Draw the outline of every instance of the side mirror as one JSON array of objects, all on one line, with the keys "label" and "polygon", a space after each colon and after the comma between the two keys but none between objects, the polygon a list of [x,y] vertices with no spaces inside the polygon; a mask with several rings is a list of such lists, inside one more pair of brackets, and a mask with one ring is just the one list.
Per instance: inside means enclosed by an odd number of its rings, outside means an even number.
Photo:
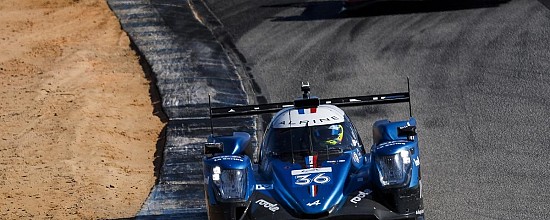
[{"label": "side mirror", "polygon": [[223,143],[219,142],[221,143],[205,143],[204,154],[207,155],[211,155],[213,156],[215,154],[223,153]]},{"label": "side mirror", "polygon": [[398,136],[405,137],[407,137],[408,140],[413,141],[416,135],[417,135],[416,130],[416,126],[406,126],[402,127],[398,127],[397,130]]}]

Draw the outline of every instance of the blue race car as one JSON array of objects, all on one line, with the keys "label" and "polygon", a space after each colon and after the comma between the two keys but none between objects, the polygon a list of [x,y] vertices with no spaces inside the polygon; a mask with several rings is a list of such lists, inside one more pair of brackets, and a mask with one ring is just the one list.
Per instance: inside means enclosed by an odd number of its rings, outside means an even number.
[{"label": "blue race car", "polygon": [[320,99],[309,95],[309,84],[302,86],[303,97],[292,102],[247,106],[236,106],[210,109],[211,118],[227,117],[277,112],[273,117],[266,130],[259,152],[259,160],[257,164],[244,152],[250,145],[251,136],[244,132],[235,132],[229,136],[210,136],[205,146],[204,168],[205,192],[209,219],[424,219],[419,153],[415,119],[393,122],[386,120],[377,121],[373,127],[373,146],[367,151],[355,128],[346,114],[338,107],[406,102],[410,102],[410,92],[344,98]]}]

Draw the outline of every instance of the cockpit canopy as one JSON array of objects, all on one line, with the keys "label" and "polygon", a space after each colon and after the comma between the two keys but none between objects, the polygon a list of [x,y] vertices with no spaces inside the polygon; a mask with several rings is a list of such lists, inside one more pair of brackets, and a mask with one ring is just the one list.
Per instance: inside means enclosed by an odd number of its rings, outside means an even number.
[{"label": "cockpit canopy", "polygon": [[293,157],[312,155],[319,155],[332,157],[336,157],[347,151],[354,149],[362,145],[356,132],[351,122],[341,109],[330,105],[322,105],[317,108],[303,109],[289,109],[282,111],[275,116],[265,137],[262,151],[280,159],[285,161]]}]

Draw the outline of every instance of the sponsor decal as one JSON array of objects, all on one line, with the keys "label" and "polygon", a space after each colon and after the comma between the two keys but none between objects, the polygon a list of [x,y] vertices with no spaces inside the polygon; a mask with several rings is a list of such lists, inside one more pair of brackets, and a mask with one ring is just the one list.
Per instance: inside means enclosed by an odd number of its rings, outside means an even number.
[{"label": "sponsor decal", "polygon": [[424,210],[422,209],[418,210],[415,212],[418,216],[419,215],[424,214]]},{"label": "sponsor decal", "polygon": [[331,116],[329,117],[325,117],[312,119],[308,120],[290,121],[286,122],[288,121],[283,120],[278,122],[279,127],[286,127],[292,125],[294,128],[294,126],[299,127],[306,126],[306,124],[325,124],[336,123],[342,121],[338,116]]},{"label": "sponsor decal", "polygon": [[363,190],[365,191],[359,191],[358,195],[354,197],[351,200],[350,198],[350,202],[356,204],[371,193],[372,193],[372,191],[368,189]]},{"label": "sponsor decal", "polygon": [[309,203],[305,204],[310,207],[312,206],[316,206],[321,204],[320,201],[321,200],[316,200],[316,201]]},{"label": "sponsor decal", "polygon": [[359,155],[358,156],[357,152],[353,152],[352,157],[352,158],[355,163],[359,163],[360,162]]},{"label": "sponsor decal", "polygon": [[416,166],[419,166],[420,165],[420,161],[418,155],[416,159],[413,159],[414,162]]},{"label": "sponsor decal", "polygon": [[238,161],[242,161],[240,162],[244,161],[242,157],[235,155],[227,155],[223,156],[218,156],[211,158],[215,161],[223,161],[227,160]]},{"label": "sponsor decal", "polygon": [[397,145],[405,145],[409,142],[408,141],[404,141],[400,140],[401,141],[391,141],[385,142],[377,146],[377,148],[388,147],[386,146]]},{"label": "sponsor decal", "polygon": [[328,160],[330,161],[326,161],[326,163],[332,164],[343,163],[346,161],[344,160]]},{"label": "sponsor decal", "polygon": [[405,126],[399,126],[398,129],[405,129],[411,126],[410,122],[407,122]]},{"label": "sponsor decal", "polygon": [[311,168],[307,169],[293,170],[291,171],[291,175],[295,176],[296,175],[312,174],[319,173],[331,173],[332,171],[332,167],[321,167],[319,168]]},{"label": "sponsor decal", "polygon": [[256,184],[255,186],[255,190],[272,190],[273,188],[273,184]]},{"label": "sponsor decal", "polygon": [[259,205],[259,206],[263,206],[264,208],[268,209],[273,212],[275,212],[279,210],[278,204],[271,203],[266,201],[262,199],[260,199],[255,202],[255,203]]}]

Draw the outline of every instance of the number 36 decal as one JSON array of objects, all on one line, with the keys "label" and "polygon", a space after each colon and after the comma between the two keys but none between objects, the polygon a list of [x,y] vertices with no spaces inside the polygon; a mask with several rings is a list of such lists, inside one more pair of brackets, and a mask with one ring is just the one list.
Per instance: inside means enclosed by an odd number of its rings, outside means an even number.
[{"label": "number 36 decal", "polygon": [[295,184],[298,185],[303,186],[312,184],[325,184],[329,182],[331,178],[325,173],[318,173],[316,174],[312,174],[298,175],[294,176],[295,178]]}]

